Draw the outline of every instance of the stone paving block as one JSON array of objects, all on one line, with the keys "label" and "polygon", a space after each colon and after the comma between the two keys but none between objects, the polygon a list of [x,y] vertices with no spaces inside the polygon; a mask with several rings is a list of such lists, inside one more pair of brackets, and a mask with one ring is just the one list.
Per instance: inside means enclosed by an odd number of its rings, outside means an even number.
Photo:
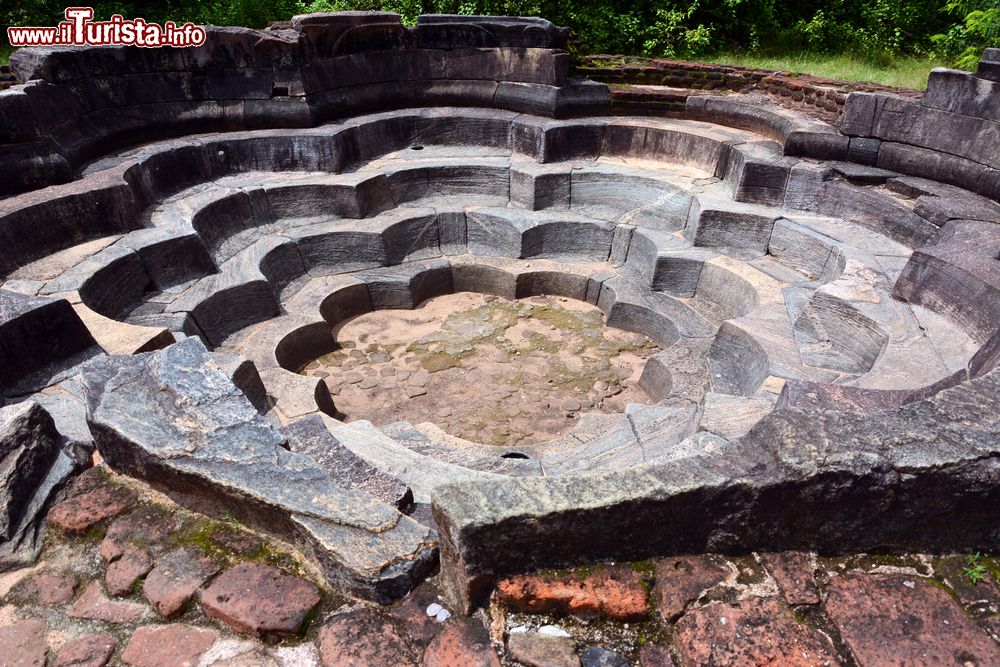
[{"label": "stone paving block", "polygon": [[46,635],[46,622],[39,620],[31,619],[19,621],[0,627],[0,655],[4,656],[5,663],[11,667],[37,667],[45,665],[49,650]]},{"label": "stone paving block", "polygon": [[180,613],[199,588],[220,569],[213,559],[197,549],[180,548],[160,556],[157,560],[156,564],[146,577],[143,584],[143,594],[158,613],[165,618],[169,618]]},{"label": "stone paving block", "polygon": [[14,384],[24,376],[43,367],[56,360],[68,358],[96,344],[86,327],[67,300],[28,296],[0,289],[0,336],[4,352],[0,372],[0,386],[3,390],[12,389]]},{"label": "stone paving block", "polygon": [[69,534],[80,534],[94,525],[119,514],[129,508],[134,501],[134,496],[129,491],[119,491],[106,487],[101,487],[65,500],[50,509],[48,519],[50,525]]},{"label": "stone paving block", "polygon": [[216,640],[217,636],[215,632],[182,624],[170,624],[168,625],[150,625],[141,627],[135,631],[121,655],[121,659],[124,664],[136,667],[196,667],[200,658],[212,645]]},{"label": "stone paving block", "polygon": [[714,664],[722,666],[731,666],[772,662],[784,665],[835,667],[842,664],[828,640],[808,626],[798,622],[789,610],[772,599],[750,598],[733,604],[718,602],[688,612],[678,621],[675,645],[683,664]]},{"label": "stone paving block", "polygon": [[104,594],[98,581],[93,581],[87,586],[69,611],[69,617],[74,619],[95,620],[117,625],[130,623],[142,617],[146,611],[146,606],[137,603],[122,601],[111,601]]},{"label": "stone paving block", "polygon": [[263,565],[241,564],[227,570],[213,581],[202,597],[202,607],[207,616],[218,619],[237,632],[265,638],[277,636],[291,636],[298,633],[307,617],[320,600],[319,591],[314,585],[303,579],[289,575],[273,567]]},{"label": "stone paving block", "polygon": [[105,633],[83,637],[68,642],[59,650],[53,667],[104,667],[110,660],[117,646],[117,642],[112,635]]},{"label": "stone paving block", "polygon": [[581,662],[576,652],[573,640],[569,638],[548,636],[533,632],[512,633],[507,640],[507,649],[511,656],[520,663],[529,667],[581,667]]},{"label": "stone paving block", "polygon": [[135,585],[139,579],[147,574],[153,567],[153,559],[145,549],[139,548],[129,548],[116,560],[108,564],[105,574],[105,587],[109,595],[114,597],[126,595],[132,592]]},{"label": "stone paving block", "polygon": [[428,646],[424,653],[423,662],[424,667],[444,667],[450,665],[467,665],[471,667],[500,667],[499,659],[483,626],[475,621],[456,620],[446,624],[446,626]]},{"label": "stone paving block", "polygon": [[363,664],[381,667],[404,666],[416,666],[418,662],[416,653],[393,625],[365,611],[356,611],[335,615],[319,629],[318,642],[322,667],[347,667],[351,665]]},{"label": "stone paving block", "polygon": [[75,578],[71,575],[59,575],[44,572],[26,577],[13,586],[9,594],[13,599],[44,606],[54,606],[64,604],[73,598],[76,582]]},{"label": "stone paving block", "polygon": [[950,662],[990,664],[1000,661],[1000,647],[967,617],[948,594],[919,577],[850,573],[832,579],[828,588],[826,611],[859,664],[865,667],[893,662],[928,664],[946,664]]},{"label": "stone paving block", "polygon": [[100,556],[107,562],[115,561],[131,547],[157,547],[179,527],[176,519],[168,512],[162,508],[154,506],[142,506],[129,513],[121,516],[112,521],[99,547]]},{"label": "stone paving block", "polygon": [[729,576],[730,572],[728,568],[709,557],[701,556],[689,556],[659,560],[656,565],[655,583],[652,593],[653,600],[662,619],[668,622],[674,622],[681,616],[691,603],[699,599],[704,592],[720,584]]},{"label": "stone paving block", "polygon": [[787,552],[761,554],[762,562],[776,581],[786,602],[791,605],[812,605],[821,602],[814,576],[815,562],[815,555],[805,552],[797,552],[791,551]]}]

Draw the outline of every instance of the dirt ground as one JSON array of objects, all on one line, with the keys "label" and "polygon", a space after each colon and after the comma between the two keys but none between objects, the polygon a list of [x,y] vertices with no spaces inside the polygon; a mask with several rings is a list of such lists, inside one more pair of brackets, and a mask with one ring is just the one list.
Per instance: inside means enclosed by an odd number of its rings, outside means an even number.
[{"label": "dirt ground", "polygon": [[649,399],[637,384],[646,359],[659,349],[645,336],[606,327],[601,311],[592,305],[566,298],[541,296],[511,302],[489,294],[459,293],[429,300],[413,310],[386,310],[369,313],[345,322],[334,332],[339,348],[302,368],[301,373],[324,378],[331,390],[338,410],[346,420],[368,419],[378,426],[404,420],[414,424],[431,421],[455,437],[500,446],[543,442],[570,431],[580,411],[620,413],[627,403],[649,403]]}]

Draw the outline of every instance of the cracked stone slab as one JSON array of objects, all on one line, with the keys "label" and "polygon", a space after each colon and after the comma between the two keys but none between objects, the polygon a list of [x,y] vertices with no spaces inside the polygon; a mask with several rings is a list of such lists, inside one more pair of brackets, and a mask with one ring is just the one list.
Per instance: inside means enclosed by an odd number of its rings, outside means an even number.
[{"label": "cracked stone slab", "polygon": [[383,600],[402,595],[426,574],[435,557],[434,533],[364,492],[340,487],[311,457],[286,450],[286,436],[265,421],[196,339],[187,339],[160,352],[124,358],[108,358],[87,366],[83,372],[88,408],[88,421],[98,448],[107,463],[120,472],[143,479],[192,509],[218,515],[228,512],[261,529],[301,543],[316,556],[327,578],[362,596]]}]

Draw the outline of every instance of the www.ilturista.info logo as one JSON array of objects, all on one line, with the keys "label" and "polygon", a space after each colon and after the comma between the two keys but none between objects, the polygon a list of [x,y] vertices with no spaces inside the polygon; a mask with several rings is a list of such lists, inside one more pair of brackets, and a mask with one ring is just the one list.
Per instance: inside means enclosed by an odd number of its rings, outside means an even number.
[{"label": "www.ilturista.info logo", "polygon": [[70,7],[65,9],[66,20],[53,27],[7,27],[10,44],[16,47],[73,45],[80,46],[115,45],[130,45],[149,48],[168,46],[178,47],[199,46],[205,42],[206,30],[189,22],[179,26],[174,22],[167,22],[163,25],[147,22],[141,18],[126,20],[120,15],[113,15],[109,21],[93,21],[94,11],[92,7]]}]

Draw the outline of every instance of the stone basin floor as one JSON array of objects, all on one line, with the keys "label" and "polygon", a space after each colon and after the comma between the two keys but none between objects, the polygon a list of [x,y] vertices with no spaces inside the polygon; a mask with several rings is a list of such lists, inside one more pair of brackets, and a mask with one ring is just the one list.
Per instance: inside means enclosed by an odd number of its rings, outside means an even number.
[{"label": "stone basin floor", "polygon": [[380,310],[351,319],[334,331],[339,348],[306,365],[300,372],[324,379],[334,397],[335,405],[346,420],[367,419],[380,426],[403,420],[416,424],[430,421],[452,436],[498,446],[544,442],[570,431],[581,411],[620,414],[628,403],[650,403],[648,396],[637,384],[647,358],[659,350],[647,337],[606,326],[601,310],[589,304],[561,297],[542,296],[510,301],[496,296],[464,292],[430,299],[413,310]]},{"label": "stone basin floor", "polygon": [[215,521],[182,509],[141,483],[114,475],[100,464],[75,480],[65,499],[50,510],[46,545],[35,566],[0,575],[0,667],[27,665],[173,667],[265,667],[449,665],[607,666],[794,665],[1000,665],[1000,589],[997,561],[986,555],[856,554],[827,557],[805,552],[757,553],[735,557],[697,554],[636,563],[608,564],[515,576],[499,582],[489,607],[466,619],[447,611],[432,578],[402,600],[388,607],[354,600],[325,586],[305,558],[290,546],[251,532],[232,520]]}]

